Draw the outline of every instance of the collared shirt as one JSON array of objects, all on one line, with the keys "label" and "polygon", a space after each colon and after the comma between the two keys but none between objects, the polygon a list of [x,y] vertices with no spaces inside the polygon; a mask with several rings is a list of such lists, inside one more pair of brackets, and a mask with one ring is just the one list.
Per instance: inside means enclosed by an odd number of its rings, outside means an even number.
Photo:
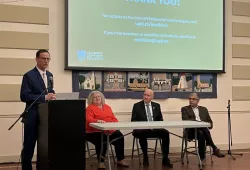
[{"label": "collared shirt", "polygon": [[153,120],[153,114],[151,102],[149,103],[144,103],[145,107],[146,115],[147,113],[147,118],[149,118],[147,110],[147,104],[149,106],[150,114]]},{"label": "collared shirt", "polygon": [[197,121],[201,121],[199,114],[199,111],[198,106],[196,107],[192,107],[194,113]]},{"label": "collared shirt", "polygon": [[47,80],[46,70],[44,71],[43,71],[36,66],[36,67],[38,70],[44,82],[46,89],[48,85]]}]

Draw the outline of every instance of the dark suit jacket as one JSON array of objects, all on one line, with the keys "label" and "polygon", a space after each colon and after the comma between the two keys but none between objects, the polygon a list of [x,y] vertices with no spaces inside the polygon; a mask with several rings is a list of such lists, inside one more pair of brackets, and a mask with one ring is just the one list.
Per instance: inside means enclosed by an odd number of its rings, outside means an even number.
[{"label": "dark suit jacket", "polygon": [[[134,104],[132,111],[131,121],[147,121],[147,115],[146,113],[144,101],[143,100],[139,102]],[[161,111],[160,104],[153,102],[151,102],[152,109],[153,115],[153,120],[156,121],[163,121],[163,119]]]},{"label": "dark suit jacket", "polygon": [[[186,106],[181,108],[182,116],[182,120],[190,120],[194,121],[196,120],[195,113],[194,113],[192,108],[189,104],[189,106]],[[213,128],[213,122],[210,116],[207,108],[202,106],[198,106],[199,114],[201,121],[207,122],[211,124],[210,130],[211,129]]]},{"label": "dark suit jacket", "polygon": [[[20,95],[21,101],[26,103],[26,105],[25,109],[27,109],[33,101],[35,101],[38,97],[46,88],[43,80],[42,77],[36,67],[35,68],[31,70],[24,74],[22,82],[21,87]],[[48,93],[55,93],[53,89],[49,87],[48,90],[48,92],[45,92],[37,101],[29,110],[26,116],[27,121],[26,122],[28,123],[35,122],[37,117],[37,107],[39,103],[43,103],[46,102],[45,99],[45,95]],[[48,71],[46,71],[46,73],[48,80],[48,85],[49,83],[49,77],[54,76]]]}]

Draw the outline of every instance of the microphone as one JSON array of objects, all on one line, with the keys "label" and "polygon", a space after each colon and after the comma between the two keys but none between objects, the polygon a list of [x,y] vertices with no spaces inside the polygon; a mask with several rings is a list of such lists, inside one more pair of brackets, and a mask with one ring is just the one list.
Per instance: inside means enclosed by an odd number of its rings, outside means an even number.
[{"label": "microphone", "polygon": [[53,77],[51,75],[49,78],[50,86],[53,90],[54,85],[53,81]]},{"label": "microphone", "polygon": [[227,108],[230,108],[230,100],[228,100],[228,104]]}]

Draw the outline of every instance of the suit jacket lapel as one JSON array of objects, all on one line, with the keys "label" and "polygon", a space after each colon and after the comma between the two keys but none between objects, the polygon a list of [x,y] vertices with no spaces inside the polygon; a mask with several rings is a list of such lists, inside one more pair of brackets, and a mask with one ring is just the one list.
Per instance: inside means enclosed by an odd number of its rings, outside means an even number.
[{"label": "suit jacket lapel", "polygon": [[195,121],[196,117],[195,114],[191,106],[188,107],[189,112],[194,119]]},{"label": "suit jacket lapel", "polygon": [[141,103],[141,108],[143,117],[147,120],[147,115],[144,102],[143,100]]},{"label": "suit jacket lapel", "polygon": [[152,110],[153,120],[157,119],[156,118],[156,107],[155,103],[151,102]]}]

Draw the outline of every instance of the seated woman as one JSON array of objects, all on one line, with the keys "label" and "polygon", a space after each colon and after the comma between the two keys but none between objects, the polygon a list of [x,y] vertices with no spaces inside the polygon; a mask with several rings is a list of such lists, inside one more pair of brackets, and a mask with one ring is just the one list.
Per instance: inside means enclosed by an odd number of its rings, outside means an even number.
[{"label": "seated woman", "polygon": [[[104,153],[100,154],[101,150],[101,131],[97,129],[93,128],[89,126],[89,123],[97,123],[114,122],[118,122],[117,118],[114,115],[111,108],[106,104],[105,105],[105,100],[104,96],[101,92],[97,91],[92,91],[89,95],[87,100],[88,106],[86,109],[86,140],[95,145],[96,152],[98,160],[99,160],[101,154],[101,162],[99,162],[99,164],[98,168],[100,169],[104,169],[105,167],[104,160],[106,153],[107,148],[107,144],[103,144],[103,152]],[[117,159],[117,164],[124,167],[128,167],[129,166],[124,160],[124,138],[122,133],[118,130],[114,131],[115,130],[109,130],[104,133],[103,139],[103,143],[105,143],[107,139],[107,135],[110,135],[110,141],[116,138],[120,138],[119,139],[111,143],[114,145]]]}]

